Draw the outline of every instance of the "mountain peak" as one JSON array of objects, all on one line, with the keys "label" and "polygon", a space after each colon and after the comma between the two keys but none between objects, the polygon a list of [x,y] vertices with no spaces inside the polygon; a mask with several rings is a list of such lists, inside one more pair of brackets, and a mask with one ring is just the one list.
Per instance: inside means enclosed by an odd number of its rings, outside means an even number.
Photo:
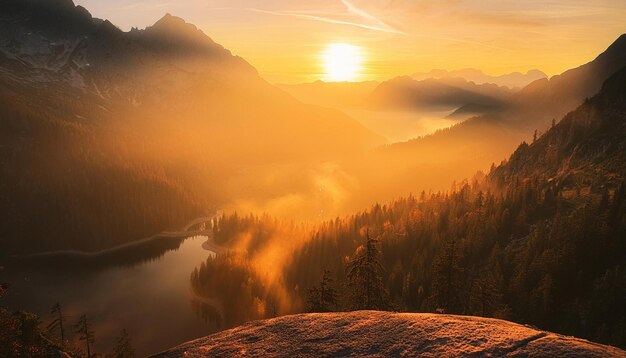
[{"label": "mountain peak", "polygon": [[185,20],[179,17],[171,15],[170,13],[166,13],[163,17],[156,22],[152,27],[155,28],[163,27],[178,26],[183,26],[187,24]]},{"label": "mountain peak", "polygon": [[208,47],[213,48],[218,45],[208,36],[194,25],[186,22],[184,19],[173,15],[167,12],[164,16],[153,25],[145,29],[145,32],[154,36],[162,41],[170,43],[170,45],[185,46],[193,46],[197,48],[203,48]]},{"label": "mountain peak", "polygon": [[616,40],[612,42],[604,52],[597,57],[599,58],[609,55],[618,56],[624,56],[626,53],[626,33],[621,35],[616,39]]}]

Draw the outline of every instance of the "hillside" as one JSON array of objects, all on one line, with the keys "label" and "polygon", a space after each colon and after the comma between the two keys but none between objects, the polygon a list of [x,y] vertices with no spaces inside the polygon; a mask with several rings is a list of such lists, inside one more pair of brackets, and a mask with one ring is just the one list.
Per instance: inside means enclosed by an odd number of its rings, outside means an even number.
[{"label": "hillside", "polygon": [[599,94],[589,99],[575,111],[569,113],[556,125],[530,145],[522,144],[511,157],[506,164],[498,167],[491,173],[491,177],[501,183],[529,177],[561,187],[579,185],[587,187],[616,187],[626,175],[626,100],[626,66],[605,81]]},{"label": "hillside", "polygon": [[280,356],[287,357],[331,356],[389,356],[452,357],[472,356],[522,357],[626,357],[626,351],[571,337],[564,336],[500,320],[466,316],[426,314],[406,314],[371,311],[359,311],[347,313],[304,314],[252,322],[239,327],[189,342],[153,357],[195,357],[244,355],[254,357]]}]

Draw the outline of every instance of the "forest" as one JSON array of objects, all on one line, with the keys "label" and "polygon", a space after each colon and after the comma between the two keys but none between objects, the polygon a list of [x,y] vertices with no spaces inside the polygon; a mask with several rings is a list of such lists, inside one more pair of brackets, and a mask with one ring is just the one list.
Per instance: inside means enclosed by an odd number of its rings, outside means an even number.
[{"label": "forest", "polygon": [[[260,307],[256,314],[264,317],[304,310],[314,311],[372,309],[418,312],[437,312],[502,318],[621,347],[626,346],[626,264],[623,254],[626,249],[626,176],[624,155],[626,126],[625,69],[608,81],[599,95],[588,100],[532,143],[522,143],[508,161],[493,167],[490,172],[453,185],[449,191],[426,192],[401,198],[384,205],[377,204],[361,213],[310,226],[288,225],[269,218],[229,214],[216,221],[213,231],[220,242],[231,245],[234,256],[211,258],[191,275],[191,285],[194,292],[224,303],[233,297],[247,301],[248,307]],[[277,236],[289,256],[264,265],[257,264],[267,248],[277,244]],[[292,305],[277,305],[277,282]],[[243,281],[245,285],[221,289],[226,283]],[[277,271],[271,281],[266,280],[267,271]]]}]

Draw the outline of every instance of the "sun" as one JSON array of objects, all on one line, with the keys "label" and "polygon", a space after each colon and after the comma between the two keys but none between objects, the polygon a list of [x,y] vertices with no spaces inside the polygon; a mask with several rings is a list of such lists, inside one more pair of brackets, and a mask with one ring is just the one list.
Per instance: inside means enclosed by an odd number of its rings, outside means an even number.
[{"label": "sun", "polygon": [[360,47],[348,44],[340,43],[333,43],[328,45],[322,53],[321,58],[325,73],[323,77],[323,80],[331,82],[336,82],[355,81],[359,78],[363,62],[363,52]]}]

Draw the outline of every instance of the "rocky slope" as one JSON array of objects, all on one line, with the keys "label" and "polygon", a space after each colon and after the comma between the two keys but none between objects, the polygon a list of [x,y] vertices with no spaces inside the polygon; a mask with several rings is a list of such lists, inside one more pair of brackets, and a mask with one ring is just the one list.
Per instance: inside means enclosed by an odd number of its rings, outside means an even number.
[{"label": "rocky slope", "polygon": [[551,333],[501,320],[466,316],[427,314],[410,314],[370,311],[360,311],[347,313],[303,314],[252,322],[240,327],[193,341],[159,354],[154,357],[252,356],[257,357],[279,356],[292,357],[319,356],[400,356],[445,357],[474,356],[489,357],[626,357],[626,352],[613,347],[600,345],[584,340]]}]

